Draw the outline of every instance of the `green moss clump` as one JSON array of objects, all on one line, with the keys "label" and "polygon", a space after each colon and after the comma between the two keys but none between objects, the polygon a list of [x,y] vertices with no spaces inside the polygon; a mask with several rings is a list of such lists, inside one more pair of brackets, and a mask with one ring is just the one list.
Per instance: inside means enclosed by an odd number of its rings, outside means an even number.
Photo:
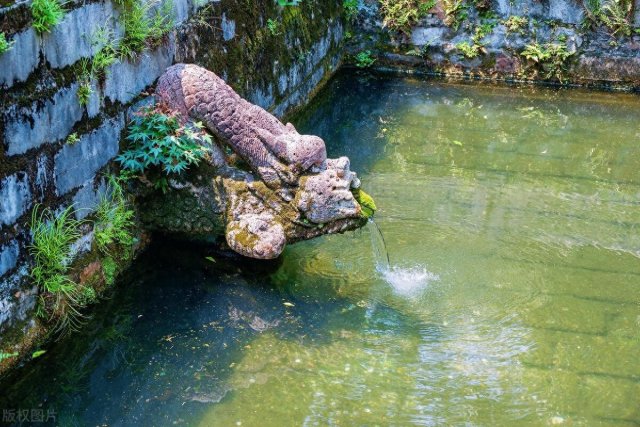
[{"label": "green moss clump", "polygon": [[7,41],[6,37],[4,32],[0,32],[0,55],[4,54],[6,52],[11,49],[14,43],[13,41]]},{"label": "green moss clump", "polygon": [[102,262],[102,266],[105,283],[110,286],[114,284],[117,271],[118,267],[116,261],[111,257],[106,257]]},{"label": "green moss clump", "polygon": [[242,228],[238,227],[235,227],[231,230],[235,231],[234,237],[235,241],[241,245],[246,248],[254,248],[259,242],[259,238],[254,234]]},{"label": "green moss clump", "polygon": [[360,189],[351,190],[357,202],[359,203],[362,209],[362,215],[367,219],[372,217],[377,209],[376,205],[373,198],[371,196]]}]

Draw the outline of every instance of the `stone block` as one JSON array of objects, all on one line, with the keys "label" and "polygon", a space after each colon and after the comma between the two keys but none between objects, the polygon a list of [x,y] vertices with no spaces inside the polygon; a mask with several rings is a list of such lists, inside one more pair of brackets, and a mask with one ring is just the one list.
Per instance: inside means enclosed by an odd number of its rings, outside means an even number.
[{"label": "stone block", "polygon": [[122,112],[118,117],[105,121],[102,126],[88,134],[82,136],[75,145],[65,145],[55,157],[54,172],[57,194],[62,195],[77,187],[81,186],[94,177],[95,173],[118,154],[120,134],[124,126],[124,116]]},{"label": "stone block", "polygon": [[411,37],[412,44],[419,47],[424,46],[438,46],[442,45],[447,38],[446,36],[450,31],[448,27],[430,27],[428,28],[418,27],[413,30]]},{"label": "stone block", "polygon": [[5,134],[5,141],[7,145],[7,155],[23,154],[30,149],[38,147],[47,142],[53,142],[66,137],[73,127],[82,118],[83,110],[78,101],[77,96],[78,84],[74,83],[70,86],[59,91],[50,99],[43,103],[39,102],[33,103],[31,107],[16,110],[9,112]]},{"label": "stone block", "polygon": [[73,198],[73,201],[75,209],[75,214],[77,219],[82,219],[94,212],[101,199],[102,195],[106,192],[106,185],[103,179],[96,188],[92,180],[91,180],[81,187]]},{"label": "stone block", "polygon": [[3,179],[0,183],[0,225],[8,225],[12,224],[23,214],[24,214],[30,205],[32,199],[32,195],[29,186],[29,179],[26,173],[22,172],[18,172]]},{"label": "stone block", "polygon": [[96,117],[100,112],[103,106],[101,89],[99,85],[97,80],[93,79],[90,83],[91,91],[88,102],[86,106],[87,112],[89,117],[92,118]]},{"label": "stone block", "polygon": [[564,23],[576,25],[581,23],[584,18],[584,13],[581,5],[577,1],[569,0],[549,0],[548,18],[558,20]]},{"label": "stone block", "polygon": [[88,58],[94,55],[102,46],[98,45],[92,46],[95,32],[104,27],[115,30],[115,20],[109,18],[116,14],[110,1],[105,3],[92,3],[66,13],[62,20],[50,33],[43,36],[43,49],[46,59],[53,68],[60,68],[74,63],[83,57]]},{"label": "stone block", "polygon": [[36,160],[36,165],[35,188],[36,192],[35,197],[41,199],[45,198],[46,189],[49,181],[49,177],[47,171],[47,167],[48,159],[46,154],[41,154]]},{"label": "stone block", "polygon": [[175,42],[171,36],[167,46],[161,46],[153,52],[145,51],[135,60],[130,62],[128,61],[119,62],[111,66],[105,82],[104,96],[115,102],[127,103],[133,99],[144,89],[155,82],[156,79],[164,72],[166,68],[172,64],[175,51]]},{"label": "stone block", "polygon": [[235,29],[236,25],[234,20],[231,20],[227,19],[225,13],[223,13],[222,16],[221,22],[221,26],[223,34],[223,37],[224,41],[228,41],[234,38],[235,36]]},{"label": "stone block", "polygon": [[3,246],[0,246],[0,277],[16,266],[17,261],[19,254],[19,247],[17,241],[13,241]]},{"label": "stone block", "polygon": [[15,43],[11,49],[0,56],[0,86],[5,85],[10,88],[15,82],[20,82],[25,81],[38,65],[40,56],[39,53],[40,45],[35,30],[31,28],[17,34],[9,39]]}]

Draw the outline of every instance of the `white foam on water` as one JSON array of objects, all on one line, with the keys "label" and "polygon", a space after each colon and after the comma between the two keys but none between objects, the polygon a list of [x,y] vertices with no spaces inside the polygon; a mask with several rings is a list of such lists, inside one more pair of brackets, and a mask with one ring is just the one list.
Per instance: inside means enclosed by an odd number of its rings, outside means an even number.
[{"label": "white foam on water", "polygon": [[425,289],[431,282],[439,280],[439,275],[428,271],[424,266],[405,267],[393,266],[388,268],[380,268],[379,271],[384,279],[393,289],[396,294],[407,296],[415,296]]}]

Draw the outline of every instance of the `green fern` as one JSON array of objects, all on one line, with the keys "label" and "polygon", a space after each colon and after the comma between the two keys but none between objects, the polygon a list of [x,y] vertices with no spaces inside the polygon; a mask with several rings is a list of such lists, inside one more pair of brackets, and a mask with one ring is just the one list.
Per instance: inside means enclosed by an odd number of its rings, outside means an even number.
[{"label": "green fern", "polygon": [[412,26],[418,22],[422,18],[427,15],[428,11],[436,5],[436,0],[380,0],[380,10],[382,14],[384,26],[396,31],[408,32]]}]

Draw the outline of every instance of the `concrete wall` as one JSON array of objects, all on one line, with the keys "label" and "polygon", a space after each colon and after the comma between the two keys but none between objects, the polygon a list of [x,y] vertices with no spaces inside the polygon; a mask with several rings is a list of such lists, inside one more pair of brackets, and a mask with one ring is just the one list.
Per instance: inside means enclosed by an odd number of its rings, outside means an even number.
[{"label": "concrete wall", "polygon": [[[492,0],[488,11],[493,18],[483,18],[471,0],[466,0],[468,18],[462,21],[457,29],[445,24],[445,8],[443,0],[438,0],[434,8],[415,25],[404,33],[391,31],[383,27],[377,0],[360,0],[360,13],[354,39],[349,48],[352,54],[364,49],[372,49],[379,57],[378,65],[388,65],[419,69],[450,75],[460,75],[493,79],[526,80],[543,80],[547,78],[546,72],[525,59],[521,54],[527,45],[537,42],[541,44],[563,40],[569,52],[573,54],[566,62],[566,70],[563,81],[577,84],[605,86],[613,88],[640,89],[640,33],[636,33],[640,25],[640,0],[635,0],[634,10],[629,20],[632,27],[631,36],[611,35],[611,30],[602,25],[584,25],[586,16],[584,0]],[[489,34],[482,39],[483,50],[476,58],[468,58],[455,46],[464,42],[473,44],[472,38],[476,30],[484,22],[492,22],[496,25]],[[508,31],[503,22],[513,16],[524,17],[527,21],[520,31]]]},{"label": "concrete wall", "polygon": [[[194,62],[209,68],[225,78],[237,91],[255,103],[282,115],[305,103],[316,87],[339,66],[343,25],[339,17],[341,1],[306,0],[298,7],[281,7],[273,0],[249,2],[238,0],[173,0],[175,28],[159,48],[146,50],[133,60],[121,60],[110,66],[105,77],[91,81],[93,91],[87,105],[80,105],[77,95],[82,58],[91,60],[101,46],[92,45],[93,34],[100,28],[109,28],[117,37],[124,34],[120,16],[123,12],[112,1],[69,2],[65,17],[49,34],[38,35],[32,27],[28,1],[16,3],[0,8],[0,28],[15,45],[0,57],[0,329],[0,350],[9,351],[6,330],[20,326],[22,333],[35,324],[33,310],[38,292],[29,281],[30,259],[28,249],[30,238],[28,223],[33,206],[38,203],[57,209],[75,203],[78,218],[91,214],[104,188],[104,173],[112,168],[113,160],[123,145],[122,139],[128,118],[138,102],[143,102],[155,81],[168,66],[176,62]],[[267,18],[280,23],[279,30],[273,33],[266,28]],[[70,133],[76,133],[80,140],[71,146],[65,141]],[[85,241],[90,240],[91,230],[87,228]]]}]

